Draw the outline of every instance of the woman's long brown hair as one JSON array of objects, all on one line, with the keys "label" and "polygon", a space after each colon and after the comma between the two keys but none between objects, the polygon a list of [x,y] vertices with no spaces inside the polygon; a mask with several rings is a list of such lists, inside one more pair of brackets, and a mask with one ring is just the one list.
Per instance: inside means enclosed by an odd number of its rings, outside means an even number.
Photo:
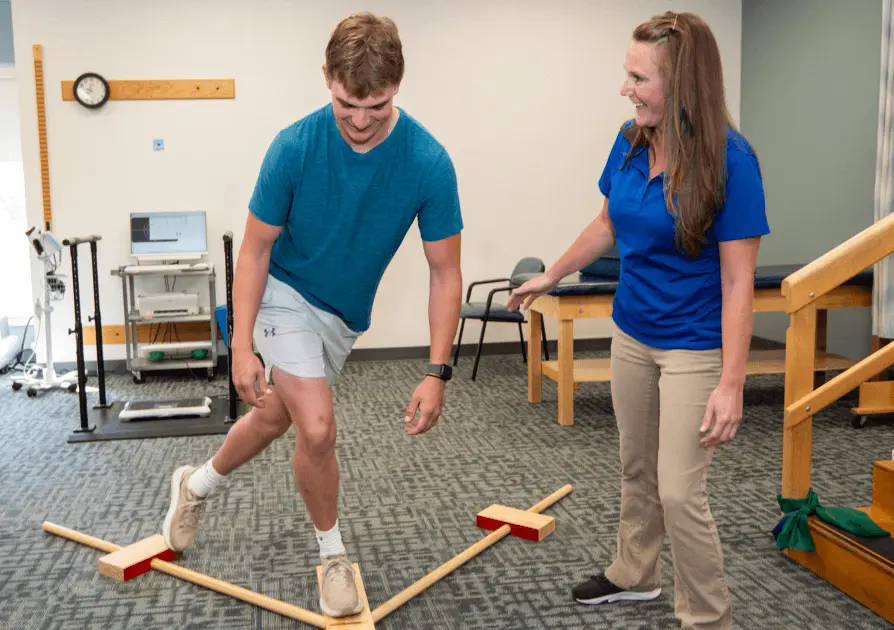
[{"label": "woman's long brown hair", "polygon": [[[705,235],[725,197],[727,128],[734,128],[725,100],[721,58],[716,41],[708,25],[697,16],[690,13],[665,12],[638,26],[632,35],[635,41],[659,44],[664,48],[661,62],[666,108],[664,119],[666,163],[664,192],[667,205],[675,219],[677,244],[692,256],[697,255],[705,242]],[[631,152],[641,145],[649,145],[658,129],[638,129]]]}]

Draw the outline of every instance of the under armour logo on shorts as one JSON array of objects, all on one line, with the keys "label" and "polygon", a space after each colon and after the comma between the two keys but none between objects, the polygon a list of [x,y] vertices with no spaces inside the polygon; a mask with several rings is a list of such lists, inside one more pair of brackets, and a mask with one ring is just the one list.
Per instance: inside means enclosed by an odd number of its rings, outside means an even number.
[{"label": "under armour logo on shorts", "polygon": [[265,328],[264,333],[265,337],[272,336],[276,336],[276,332],[275,328],[270,328],[269,330]]}]

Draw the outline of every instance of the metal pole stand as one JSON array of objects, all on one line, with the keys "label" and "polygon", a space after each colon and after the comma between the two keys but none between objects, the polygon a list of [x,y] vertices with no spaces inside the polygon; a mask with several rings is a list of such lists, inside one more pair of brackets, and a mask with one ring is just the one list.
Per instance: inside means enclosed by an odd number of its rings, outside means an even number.
[{"label": "metal pole stand", "polygon": [[[63,245],[70,247],[74,309],[74,329],[69,329],[68,334],[76,334],[76,340],[80,426],[75,429],[74,433],[92,433],[96,427],[89,424],[86,396],[86,388],[87,380],[84,356],[83,331],[80,306],[80,296],[77,246],[82,243],[90,243],[94,249],[96,241],[100,240],[99,236],[92,235],[87,237],[76,237],[64,240]],[[95,274],[95,258],[94,260],[94,278]],[[95,283],[94,293],[97,289]]]},{"label": "metal pole stand", "polygon": [[232,231],[227,231],[223,236],[225,259],[225,279],[227,312],[226,316],[227,336],[227,365],[229,394],[228,392],[229,412],[225,423],[234,423],[238,418],[239,397],[234,384],[233,377],[232,352],[231,348],[233,336],[233,285],[234,271],[232,245]]}]

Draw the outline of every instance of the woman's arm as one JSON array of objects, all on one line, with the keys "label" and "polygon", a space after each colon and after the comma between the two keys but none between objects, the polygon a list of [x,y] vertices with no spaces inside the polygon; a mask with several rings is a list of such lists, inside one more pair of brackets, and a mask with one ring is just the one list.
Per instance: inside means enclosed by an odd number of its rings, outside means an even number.
[{"label": "woman's arm", "polygon": [[606,198],[600,213],[582,232],[561,257],[551,266],[546,270],[546,274],[556,282],[568,275],[576,272],[585,267],[605,253],[614,243],[614,230],[608,212],[608,199]]},{"label": "woman's arm", "polygon": [[719,246],[721,274],[722,306],[722,371],[719,385],[710,397],[700,431],[707,432],[714,420],[713,430],[700,441],[703,446],[713,446],[731,439],[735,436],[742,418],[742,403],[748,357],[753,327],[753,317],[754,276],[760,237],[721,242]]},{"label": "woman's arm", "polygon": [[755,269],[760,237],[719,243],[722,296],[722,330],[723,364],[721,384],[740,388],[744,386],[745,374],[753,327],[753,305]]},{"label": "woman's arm", "polygon": [[605,253],[614,244],[615,236],[608,211],[608,199],[606,198],[601,212],[594,220],[590,222],[563,255],[541,275],[526,282],[511,293],[506,305],[511,311],[520,308],[527,309],[536,298],[557,285],[562,278],[585,267]]}]

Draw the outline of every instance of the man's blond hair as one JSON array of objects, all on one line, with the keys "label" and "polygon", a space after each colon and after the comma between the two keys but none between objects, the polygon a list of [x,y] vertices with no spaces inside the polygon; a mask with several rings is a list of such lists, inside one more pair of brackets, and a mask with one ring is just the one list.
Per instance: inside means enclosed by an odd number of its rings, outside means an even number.
[{"label": "man's blond hair", "polygon": [[395,22],[389,18],[376,16],[368,12],[362,12],[350,16],[341,21],[333,31],[326,49],[326,62],[329,78],[342,84],[351,96],[358,99],[365,99],[370,95],[400,84],[404,73],[404,61],[401,42]]}]

